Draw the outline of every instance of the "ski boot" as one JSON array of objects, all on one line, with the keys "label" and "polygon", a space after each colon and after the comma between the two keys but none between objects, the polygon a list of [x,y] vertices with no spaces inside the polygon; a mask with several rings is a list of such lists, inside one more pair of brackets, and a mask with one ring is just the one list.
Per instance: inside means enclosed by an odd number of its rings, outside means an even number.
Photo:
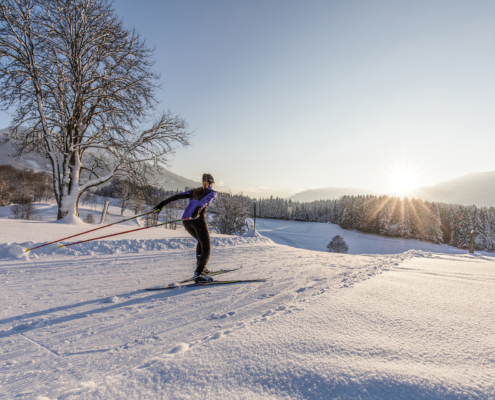
[{"label": "ski boot", "polygon": [[207,273],[211,272],[203,265],[201,265],[197,267],[197,268],[194,275],[194,282],[197,283],[204,283],[211,282],[215,281],[211,277],[207,276]]},{"label": "ski boot", "polygon": [[[211,272],[205,265],[202,270],[202,275],[209,275]],[[197,267],[196,271],[200,270],[199,269],[200,261],[201,255],[197,256]]]}]

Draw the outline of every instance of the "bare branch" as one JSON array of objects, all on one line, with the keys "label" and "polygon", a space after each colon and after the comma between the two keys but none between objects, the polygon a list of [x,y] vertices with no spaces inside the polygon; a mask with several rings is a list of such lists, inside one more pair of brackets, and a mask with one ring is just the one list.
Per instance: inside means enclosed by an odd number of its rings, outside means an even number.
[{"label": "bare branch", "polygon": [[[178,146],[188,146],[190,133],[184,120],[168,111],[155,118],[157,100],[155,95],[159,76],[152,69],[154,63],[151,59],[153,52],[134,30],[125,29],[107,0],[0,0],[0,108],[13,110],[12,128],[8,138],[19,155],[25,152],[36,152],[48,158],[52,166],[54,192],[59,205],[59,217],[68,212],[73,212],[74,202],[87,188],[106,182],[116,174],[142,178],[167,160]],[[155,120],[147,127],[149,120]]]}]

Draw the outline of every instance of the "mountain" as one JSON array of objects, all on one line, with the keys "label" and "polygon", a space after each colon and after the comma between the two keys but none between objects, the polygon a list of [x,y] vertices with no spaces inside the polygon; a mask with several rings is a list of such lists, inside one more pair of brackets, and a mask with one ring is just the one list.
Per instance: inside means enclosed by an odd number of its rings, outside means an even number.
[{"label": "mountain", "polygon": [[[48,160],[39,155],[34,153],[24,154],[20,157],[13,157],[9,156],[14,152],[13,146],[9,143],[0,146],[0,165],[11,165],[21,170],[24,169],[31,169],[37,171],[47,171],[51,172],[51,168]],[[150,182],[157,186],[162,187],[166,190],[182,190],[186,187],[196,187],[201,186],[201,184],[192,180],[172,172],[164,168],[161,173],[155,173],[154,176],[150,177]],[[5,133],[5,130],[0,130],[0,140]]]},{"label": "mountain", "polygon": [[[50,170],[44,167],[49,166],[49,162],[39,155],[34,153],[25,154],[20,157],[13,157],[9,156],[15,151],[10,143],[6,143],[0,147],[0,165],[11,165],[20,170],[25,169],[31,169],[37,171],[45,171]],[[5,130],[0,130],[0,140],[2,139],[5,132]]]},{"label": "mountain", "polygon": [[156,186],[161,187],[166,190],[181,190],[187,187],[193,188],[201,186],[201,182],[197,182],[174,173],[164,168],[161,173],[155,173],[154,176],[150,180],[151,183]]},{"label": "mountain", "polygon": [[488,206],[495,206],[495,171],[472,173],[448,181],[442,182],[432,186],[424,187],[414,190],[414,197],[418,197],[424,200],[465,205]]},{"label": "mountain", "polygon": [[307,190],[296,194],[288,198],[294,201],[307,202],[311,202],[317,200],[326,200],[337,199],[344,195],[378,195],[378,193],[372,191],[367,189],[355,188],[351,187],[345,188],[340,188],[326,187],[328,188],[315,189]]}]

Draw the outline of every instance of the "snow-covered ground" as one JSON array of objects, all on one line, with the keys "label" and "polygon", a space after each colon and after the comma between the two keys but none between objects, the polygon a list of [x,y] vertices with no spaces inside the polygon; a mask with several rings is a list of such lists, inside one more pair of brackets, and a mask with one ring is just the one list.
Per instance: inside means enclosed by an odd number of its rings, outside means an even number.
[{"label": "snow-covered ground", "polygon": [[327,223],[317,223],[293,221],[287,221],[267,219],[257,219],[256,228],[262,235],[269,238],[276,243],[303,249],[319,251],[327,251],[326,247],[331,240],[336,235],[340,235],[349,246],[349,254],[395,254],[402,253],[409,250],[420,250],[428,252],[435,252],[455,254],[465,254],[465,250],[458,249],[447,245],[437,245],[420,241],[395,238],[389,238],[381,236],[361,233],[354,231],[344,230],[338,225]]},{"label": "snow-covered ground", "polygon": [[[53,251],[16,258],[7,248],[13,243],[38,242],[85,230],[84,226],[63,226],[57,223],[17,221],[0,218],[0,243],[5,251],[0,254],[0,399],[387,399],[443,398],[448,399],[495,398],[495,259],[484,255],[444,254],[417,250],[391,255],[341,255],[279,245],[263,238],[236,239],[212,234],[212,255],[209,266],[214,270],[243,265],[241,270],[224,275],[230,279],[269,278],[266,282],[148,292],[141,289],[180,280],[192,274],[195,249],[183,231],[155,228],[106,240],[93,248]],[[161,239],[162,247],[151,244]]]}]

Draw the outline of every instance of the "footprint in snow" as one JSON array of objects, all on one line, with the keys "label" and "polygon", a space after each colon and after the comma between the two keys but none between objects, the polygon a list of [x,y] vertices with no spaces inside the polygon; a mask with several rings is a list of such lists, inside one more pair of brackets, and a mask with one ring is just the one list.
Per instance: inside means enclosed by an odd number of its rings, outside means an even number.
[{"label": "footprint in snow", "polygon": [[116,303],[120,301],[119,297],[115,296],[107,298],[102,302],[105,303]]},{"label": "footprint in snow", "polygon": [[31,329],[40,328],[45,326],[45,322],[43,320],[39,320],[39,321],[28,322],[28,323],[18,325],[11,328],[12,329],[16,331]]},{"label": "footprint in snow", "polygon": [[171,349],[170,354],[173,354],[187,351],[189,348],[189,344],[187,343],[179,343]]},{"label": "footprint in snow", "polygon": [[218,339],[222,337],[224,333],[223,331],[219,331],[217,332],[213,335],[211,339]]},{"label": "footprint in snow", "polygon": [[217,313],[213,313],[208,319],[212,320],[215,319],[224,319],[232,316],[236,314],[236,312],[230,312],[223,314]]}]

